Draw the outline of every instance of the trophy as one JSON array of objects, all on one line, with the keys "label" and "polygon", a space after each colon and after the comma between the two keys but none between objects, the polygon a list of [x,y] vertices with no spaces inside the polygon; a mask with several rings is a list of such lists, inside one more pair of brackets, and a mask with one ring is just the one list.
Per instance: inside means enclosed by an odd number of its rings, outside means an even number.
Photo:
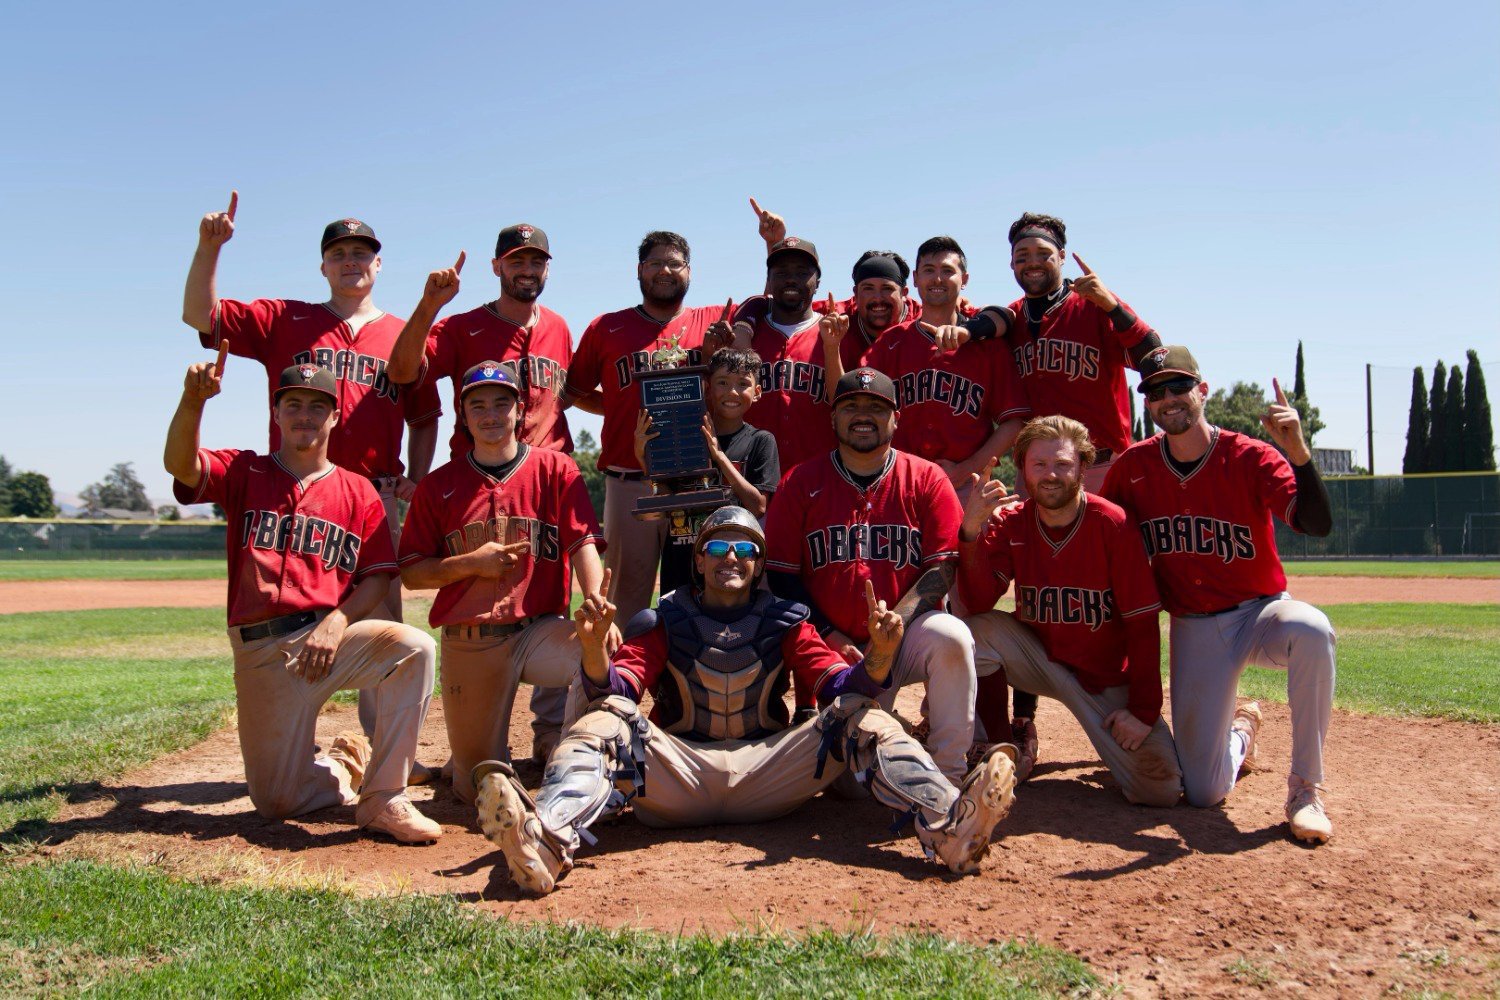
[{"label": "trophy", "polygon": [[717,474],[703,436],[703,421],[707,411],[704,392],[706,365],[681,367],[690,356],[673,334],[668,343],[650,355],[651,369],[636,376],[643,405],[659,435],[646,444],[645,472],[654,492],[637,500],[632,514],[642,521],[669,517],[674,525],[689,526],[708,513],[731,502],[733,494],[728,487],[711,485]]}]

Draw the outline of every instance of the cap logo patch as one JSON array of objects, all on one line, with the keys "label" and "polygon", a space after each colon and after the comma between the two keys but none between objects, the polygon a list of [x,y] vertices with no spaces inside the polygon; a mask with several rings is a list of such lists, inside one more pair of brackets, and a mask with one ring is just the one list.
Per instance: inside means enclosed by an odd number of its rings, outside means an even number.
[{"label": "cap logo patch", "polygon": [[790,248],[794,248],[800,245],[800,239],[795,237],[791,237],[783,240],[783,246]]},{"label": "cap logo patch", "polygon": [[342,225],[350,232],[356,232],[362,225],[361,221],[354,219],[346,219],[342,221]]},{"label": "cap logo patch", "polygon": [[498,371],[498,367],[487,365],[481,369],[481,374],[484,378],[489,379],[494,378]]},{"label": "cap logo patch", "polygon": [[517,228],[517,233],[523,241],[529,241],[532,237],[535,231],[533,227],[526,225],[522,225]]},{"label": "cap logo patch", "polygon": [[1168,347],[1162,346],[1151,351],[1148,356],[1150,363],[1154,366],[1159,368],[1165,365],[1169,352]]},{"label": "cap logo patch", "polygon": [[311,364],[302,364],[298,369],[300,374],[304,381],[310,381],[315,377],[319,370],[318,366]]}]

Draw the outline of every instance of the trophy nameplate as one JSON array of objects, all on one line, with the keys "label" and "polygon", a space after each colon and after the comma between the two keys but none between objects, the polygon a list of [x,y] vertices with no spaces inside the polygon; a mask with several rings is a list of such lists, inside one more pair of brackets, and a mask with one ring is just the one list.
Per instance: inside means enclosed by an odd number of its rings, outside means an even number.
[{"label": "trophy nameplate", "polygon": [[[710,485],[716,473],[703,432],[703,421],[707,411],[704,391],[706,366],[656,368],[637,375],[643,407],[652,420],[652,430],[659,434],[646,445],[644,473],[653,486],[653,494],[637,500],[632,514],[642,520],[703,513],[731,503],[734,495],[728,487]],[[669,365],[688,356],[675,342],[651,355],[654,364]]]}]

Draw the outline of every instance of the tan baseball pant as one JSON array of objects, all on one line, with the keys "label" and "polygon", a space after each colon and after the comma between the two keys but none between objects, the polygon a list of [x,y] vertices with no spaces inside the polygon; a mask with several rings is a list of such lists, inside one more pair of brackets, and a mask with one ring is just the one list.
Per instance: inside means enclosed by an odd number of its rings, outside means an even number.
[{"label": "tan baseball pant", "polygon": [[651,484],[644,479],[628,481],[608,475],[605,480],[604,532],[607,545],[604,555],[605,565],[611,572],[610,600],[617,606],[616,620],[622,630],[636,613],[651,606],[661,554],[667,535],[668,520],[664,518],[646,521],[635,518],[632,513],[636,500],[651,494]]},{"label": "tan baseball pant", "polygon": [[1164,807],[1174,805],[1182,794],[1182,775],[1173,738],[1164,718],[1159,718],[1141,746],[1134,751],[1124,751],[1102,724],[1107,715],[1128,705],[1128,685],[1110,687],[1097,694],[1085,690],[1071,669],[1050,660],[1034,632],[1008,612],[991,611],[967,619],[974,638],[976,667],[981,676],[1002,668],[1010,682],[1024,690],[1062,702],[1076,718],[1104,764],[1109,768],[1126,799],[1132,803]]},{"label": "tan baseball pant", "polygon": [[[385,512],[386,521],[391,533],[393,551],[398,551],[402,525],[395,489],[397,477],[383,477],[375,484]],[[398,573],[391,578],[389,588],[382,604],[371,613],[371,618],[399,622],[403,622],[401,581]],[[358,700],[358,717],[361,728],[367,738],[373,738],[376,715],[373,692],[367,689],[359,691]]]},{"label": "tan baseball pant", "polygon": [[[580,674],[581,652],[572,621],[561,617],[546,617],[533,622],[510,636],[491,638],[450,636],[445,628],[441,641],[441,690],[445,722],[453,761],[452,784],[455,794],[466,803],[475,801],[471,772],[476,763],[486,759],[510,760],[509,727],[517,686],[523,682],[553,693],[548,696],[560,706],[570,682]],[[556,731],[561,723],[561,712],[556,720],[533,719],[534,738],[549,730]]]},{"label": "tan baseball pant", "polygon": [[[432,690],[436,649],[429,635],[409,626],[376,619],[352,623],[344,634],[328,675],[312,684],[291,672],[289,666],[299,655],[316,624],[284,636],[242,641],[237,627],[228,630],[233,653],[239,735],[250,798],[259,813],[271,820],[296,816],[329,806],[358,803],[356,818],[360,824],[373,817],[391,798],[403,794]],[[344,768],[316,753],[315,726],[319,711],[336,690],[370,690],[375,711],[372,753],[360,790],[349,787]]]},{"label": "tan baseball pant", "polygon": [[973,741],[976,686],[975,650],[973,637],[963,621],[947,612],[932,611],[917,617],[906,630],[893,667],[891,687],[876,701],[885,712],[892,712],[900,688],[913,684],[924,684],[930,731],[927,747],[933,760],[945,776],[957,786],[966,776],[966,755]]}]

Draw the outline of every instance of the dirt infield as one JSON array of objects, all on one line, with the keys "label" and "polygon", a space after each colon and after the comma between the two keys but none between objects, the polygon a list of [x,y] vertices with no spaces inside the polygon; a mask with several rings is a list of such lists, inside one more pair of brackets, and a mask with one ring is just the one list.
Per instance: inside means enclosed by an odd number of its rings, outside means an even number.
[{"label": "dirt infield", "polygon": [[[504,916],[717,932],[741,926],[916,928],[979,941],[1027,935],[1079,954],[1134,995],[1239,995],[1249,990],[1372,995],[1391,988],[1437,987],[1467,994],[1495,989],[1500,930],[1500,727],[1336,714],[1328,751],[1335,841],[1315,850],[1290,843],[1282,816],[1290,724],[1285,706],[1269,705],[1260,758],[1270,769],[1245,777],[1224,808],[1155,810],[1125,805],[1073,721],[1055,703],[1042,702],[1043,764],[1023,789],[981,876],[955,880],[923,858],[913,838],[888,834],[889,813],[872,802],[821,797],[786,819],[763,825],[652,832],[627,819],[595,827],[601,845],[585,849],[557,892],[542,900],[520,899],[499,855],[477,831],[473,813],[446,790],[417,789],[415,796],[446,831],[436,847],[403,847],[353,832],[350,809],[331,809],[288,824],[261,821],[249,807],[233,728],[102,788],[79,788],[51,833],[52,853],[121,855],[198,867],[229,851],[336,873],[367,890],[448,893]],[[447,754],[440,707],[435,703],[423,734],[422,759],[440,762]],[[529,753],[527,714],[519,708],[512,731],[517,758]],[[322,718],[322,739],[355,723],[349,708]],[[528,762],[520,773],[535,788],[540,770]]]},{"label": "dirt infield", "polygon": [[[166,581],[52,580],[48,581],[0,581],[0,614],[9,613],[148,606],[159,607],[222,607],[226,600],[227,584],[220,580]],[[1319,605],[1374,602],[1463,603],[1500,603],[1500,579],[1341,577],[1298,577],[1291,579],[1289,588],[1294,597]],[[431,596],[431,592],[404,591],[404,597]]]}]

